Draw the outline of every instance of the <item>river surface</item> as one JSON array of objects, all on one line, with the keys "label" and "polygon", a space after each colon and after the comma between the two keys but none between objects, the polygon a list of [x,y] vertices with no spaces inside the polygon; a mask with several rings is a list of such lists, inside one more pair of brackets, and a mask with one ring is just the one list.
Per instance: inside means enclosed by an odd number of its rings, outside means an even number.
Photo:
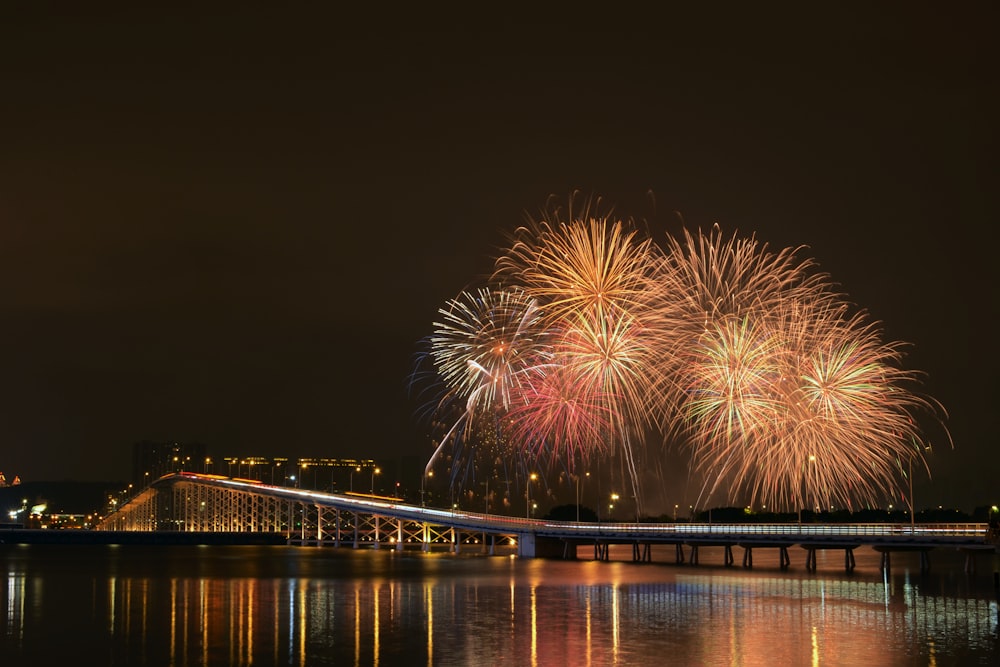
[{"label": "river surface", "polygon": [[879,554],[864,546],[856,551],[856,569],[845,573],[843,551],[819,552],[816,572],[805,569],[805,551],[793,547],[791,568],[781,571],[776,550],[754,550],[754,568],[725,567],[723,550],[702,549],[698,565],[675,563],[673,549],[653,552],[654,563],[631,563],[631,549],[611,550],[611,562],[519,559],[515,557],[281,546],[100,546],[0,544],[0,565],[3,571],[0,665],[506,665],[529,666],[572,665],[1000,665],[995,555],[977,555],[974,572],[966,572],[964,556],[949,550],[932,551],[930,572],[921,574],[916,554],[894,554],[889,573],[880,569]]}]

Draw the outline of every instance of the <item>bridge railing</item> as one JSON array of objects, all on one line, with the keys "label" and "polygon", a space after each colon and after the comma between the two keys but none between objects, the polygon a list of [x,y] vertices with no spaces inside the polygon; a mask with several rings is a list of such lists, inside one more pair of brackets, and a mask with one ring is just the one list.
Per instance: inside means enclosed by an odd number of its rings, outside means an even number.
[{"label": "bridge railing", "polygon": [[543,521],[538,523],[550,528],[585,531],[604,530],[616,532],[655,532],[685,534],[691,533],[729,535],[765,535],[786,534],[792,536],[804,535],[815,536],[873,536],[910,535],[923,536],[935,535],[950,536],[981,536],[986,534],[987,526],[982,523],[928,523],[912,525],[881,523],[835,523],[813,524],[781,523],[599,523],[553,522]]},{"label": "bridge railing", "polygon": [[[937,538],[961,539],[965,541],[987,541],[988,526],[984,523],[918,523],[912,524],[878,523],[690,523],[594,522],[558,521],[464,511],[457,508],[446,509],[410,505],[399,499],[357,495],[350,496],[264,485],[257,482],[187,473],[165,476],[156,485],[167,487],[177,483],[192,484],[295,503],[304,507],[325,507],[435,525],[442,525],[464,530],[525,534],[530,533],[579,540],[642,539],[667,541],[704,540],[752,540],[758,537],[761,541],[863,539],[870,541],[933,541]],[[121,521],[105,521],[106,527],[120,527]],[[176,499],[175,505],[184,504]]]}]

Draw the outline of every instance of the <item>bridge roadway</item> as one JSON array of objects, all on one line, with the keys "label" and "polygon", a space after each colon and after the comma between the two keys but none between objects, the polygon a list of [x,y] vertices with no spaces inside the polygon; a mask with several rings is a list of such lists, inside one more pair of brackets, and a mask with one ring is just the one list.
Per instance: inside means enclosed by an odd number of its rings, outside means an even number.
[{"label": "bridge roadway", "polygon": [[807,551],[806,568],[815,571],[817,550],[843,549],[846,570],[854,569],[854,549],[867,545],[882,553],[882,568],[890,567],[890,553],[903,551],[920,552],[922,568],[929,568],[929,552],[938,547],[965,551],[967,569],[974,569],[974,554],[1000,550],[984,523],[933,524],[738,523],[596,523],[551,521],[410,505],[395,498],[357,494],[335,494],[264,484],[256,481],[185,472],[166,475],[104,519],[97,529],[133,531],[284,532],[288,543],[401,549],[419,544],[425,551],[445,545],[456,552],[473,544],[493,555],[498,549],[526,557],[576,558],[581,547],[593,547],[596,560],[608,560],[610,545],[631,545],[633,561],[651,562],[653,545],[674,545],[675,562],[698,564],[701,547],[723,547],[726,566],[734,564],[732,546],[743,547],[743,566],[752,567],[754,549],[778,549],[780,568],[789,567],[788,548],[797,545]]}]

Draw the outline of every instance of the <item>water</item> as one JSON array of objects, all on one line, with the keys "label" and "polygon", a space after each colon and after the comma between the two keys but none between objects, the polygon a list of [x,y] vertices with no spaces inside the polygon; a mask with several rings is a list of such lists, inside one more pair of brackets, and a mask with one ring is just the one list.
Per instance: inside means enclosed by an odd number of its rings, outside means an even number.
[{"label": "water", "polygon": [[630,563],[631,548],[611,552],[612,562],[532,560],[504,557],[281,546],[128,546],[0,545],[0,563],[5,574],[0,664],[83,665],[595,665],[947,665],[1000,664],[997,599],[993,583],[997,556],[978,555],[975,573],[966,574],[960,553],[943,550],[932,551],[932,571],[921,575],[917,555],[894,554],[890,574],[880,571],[878,553],[866,548],[856,550],[857,569],[844,573],[842,551],[819,552],[817,572],[806,571],[804,550],[792,549],[792,568],[781,571],[774,550],[755,550],[753,570],[724,566],[722,550],[702,549],[699,566],[674,564],[673,550],[654,551],[654,564]]}]

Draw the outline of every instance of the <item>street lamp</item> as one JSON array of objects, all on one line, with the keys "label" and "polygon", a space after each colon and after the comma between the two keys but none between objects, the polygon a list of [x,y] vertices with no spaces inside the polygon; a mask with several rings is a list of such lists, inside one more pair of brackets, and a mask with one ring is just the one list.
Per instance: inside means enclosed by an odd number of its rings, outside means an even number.
[{"label": "street lamp", "polygon": [[353,474],[356,472],[361,473],[361,467],[357,466],[356,468],[350,471],[349,480],[349,490],[353,493]]},{"label": "street lamp", "polygon": [[426,478],[435,476],[433,470],[427,471],[425,471],[421,478],[421,507],[425,506],[425,482]]},{"label": "street lamp", "polygon": [[618,500],[620,496],[616,493],[612,493],[610,497],[611,501],[609,505],[609,520],[613,521],[613,515],[614,505]]},{"label": "street lamp", "polygon": [[531,473],[529,477],[529,481],[526,487],[526,519],[530,519],[531,509],[531,502],[530,497],[531,487],[531,483],[538,479],[538,475],[535,473]]},{"label": "street lamp", "polygon": [[912,464],[913,460],[911,455],[909,462],[909,472],[908,476],[909,488],[909,498],[911,526],[911,532],[915,527],[915,507],[913,493],[913,475]]},{"label": "street lamp", "polygon": [[[807,476],[809,475],[811,468],[807,468],[803,469],[802,490],[802,495],[798,505],[799,505],[798,512],[798,522],[801,526],[802,520],[802,507],[807,501],[809,486],[807,480]],[[810,454],[807,461],[812,464],[816,462],[816,457],[814,454]]]},{"label": "street lamp", "polygon": [[[909,498],[911,521],[911,529],[915,527],[915,503],[913,493],[913,455],[909,459]],[[931,451],[931,446],[925,446],[923,451]]]},{"label": "street lamp", "polygon": [[371,488],[370,493],[374,495],[374,480],[375,476],[381,473],[380,468],[374,467],[372,471],[371,480]]}]

